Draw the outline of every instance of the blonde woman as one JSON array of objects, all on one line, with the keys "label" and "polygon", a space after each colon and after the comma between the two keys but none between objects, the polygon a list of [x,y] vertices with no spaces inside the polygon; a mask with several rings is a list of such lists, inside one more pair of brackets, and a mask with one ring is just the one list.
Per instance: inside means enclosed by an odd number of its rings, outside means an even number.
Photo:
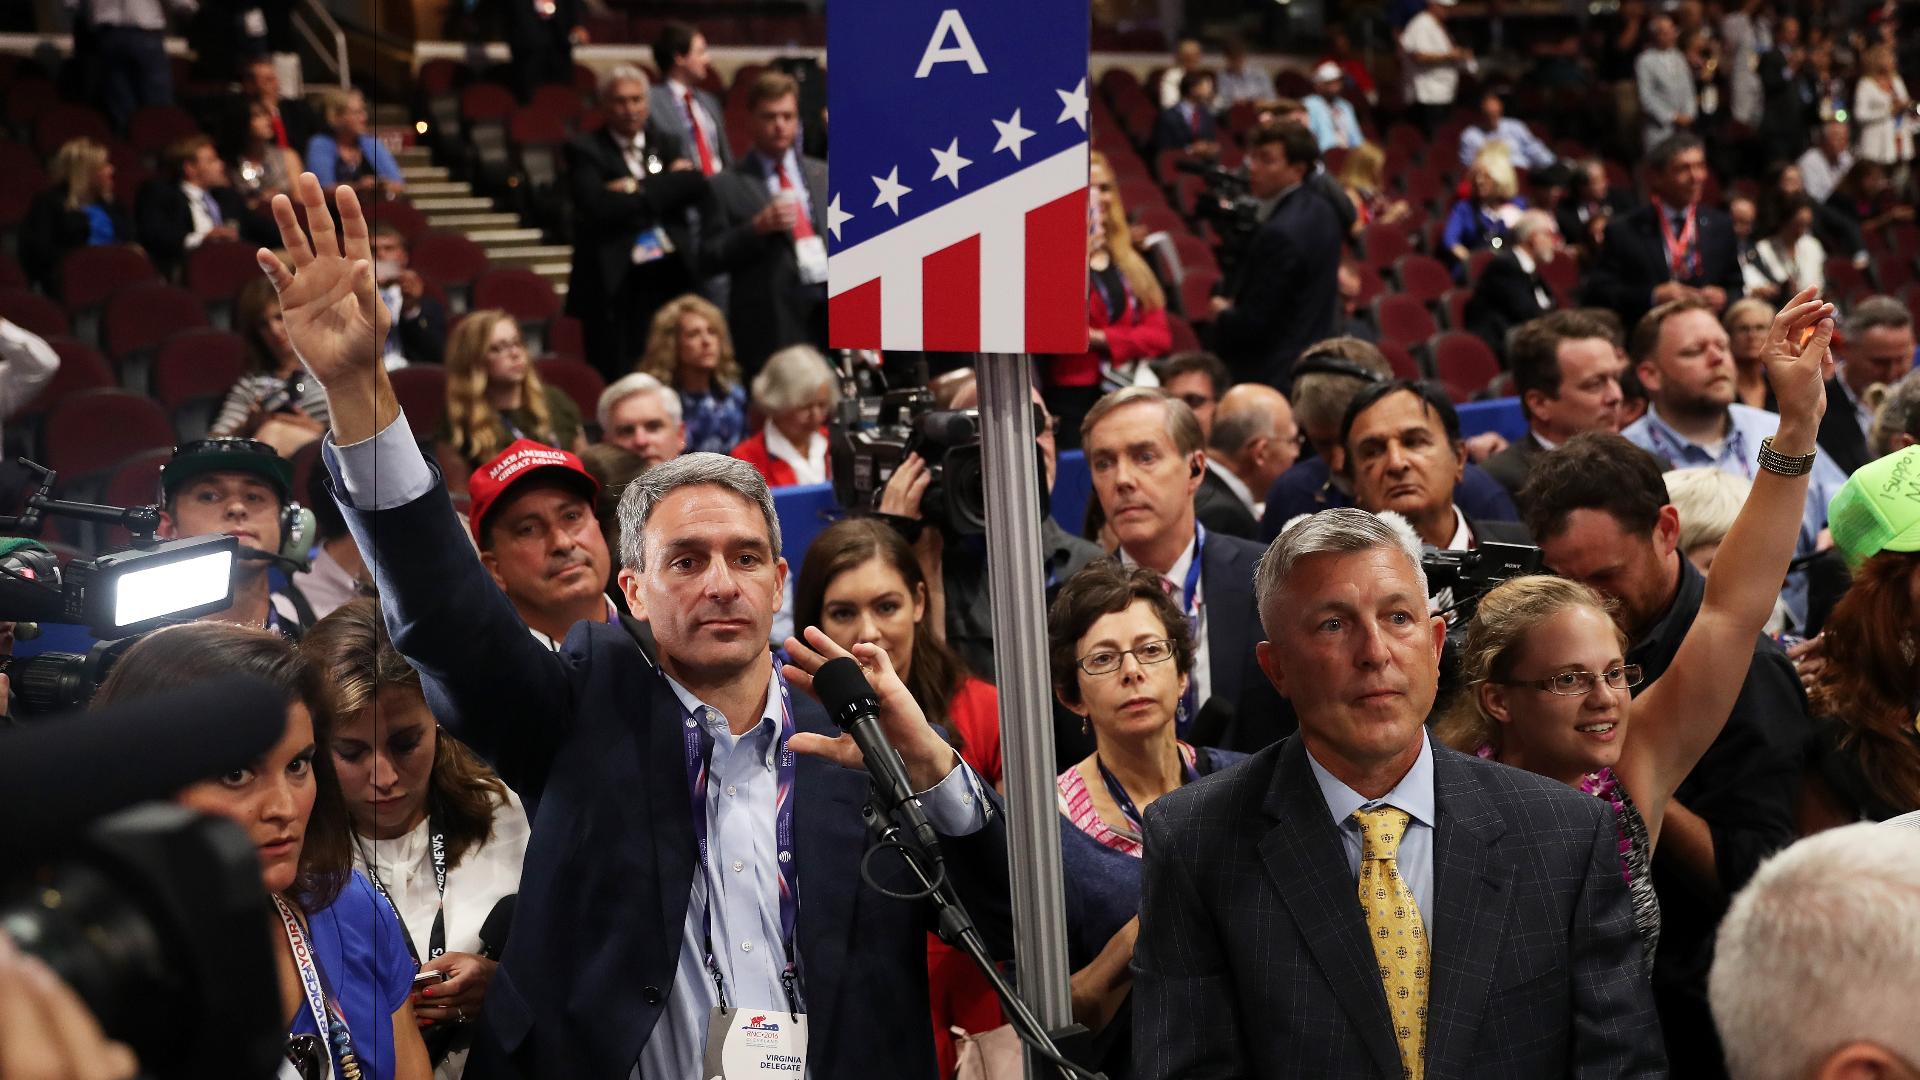
[{"label": "blonde woman", "polygon": [[1356,211],[1351,233],[1357,237],[1371,224],[1391,225],[1405,219],[1410,213],[1410,206],[1405,200],[1393,198],[1386,193],[1385,154],[1380,148],[1370,143],[1365,143],[1349,152],[1339,176],[1339,181]]},{"label": "blonde woman", "polygon": [[[1634,697],[1642,672],[1624,659],[1627,643],[1606,602],[1583,584],[1540,574],[1511,579],[1485,594],[1471,623],[1461,659],[1463,688],[1434,731],[1450,747],[1552,778],[1611,802],[1618,816],[1622,861],[1650,966],[1659,935],[1659,912],[1650,877],[1651,858],[1673,793],[1718,736],[1746,680],[1756,638],[1771,613],[1795,545],[1808,478],[1758,468],[1750,495],[1720,547],[1697,614],[1667,671]],[[1783,411],[1772,450],[1793,457],[1813,454],[1830,371],[1831,308],[1808,289],[1774,319],[1763,356]],[[1665,486],[1658,474],[1638,477],[1645,486]],[[1678,529],[1663,509],[1660,529]],[[1798,345],[1802,331],[1818,327],[1805,346]],[[1645,719],[1629,733],[1629,715]]]},{"label": "blonde woman", "polygon": [[1470,195],[1455,204],[1446,222],[1442,237],[1442,246],[1450,258],[1456,279],[1464,280],[1466,266],[1473,250],[1489,246],[1497,239],[1504,241],[1528,205],[1527,200],[1518,195],[1518,177],[1505,143],[1489,143],[1475,159],[1469,174]]},{"label": "blonde woman", "polygon": [[391,194],[404,191],[405,182],[397,163],[384,145],[369,130],[367,105],[361,91],[329,91],[323,101],[323,114],[329,131],[315,134],[310,138],[305,155],[306,165],[328,192],[337,184],[348,184],[364,194],[377,186]]},{"label": "blonde woman", "polygon": [[447,349],[447,411],[435,441],[436,453],[451,492],[464,493],[470,473],[517,439],[526,438],[578,454],[586,449],[580,410],[565,393],[540,382],[516,322],[508,313],[493,308],[469,313],[452,332]]},{"label": "blonde woman", "polygon": [[49,163],[52,186],[35,197],[22,223],[19,251],[24,270],[35,283],[50,293],[55,291],[58,266],[70,250],[86,246],[134,242],[133,228],[124,211],[114,204],[114,169],[105,146],[85,138],[76,138],[60,146]]},{"label": "blonde woman", "polygon": [[1891,45],[1880,44],[1866,50],[1862,58],[1862,74],[1855,91],[1853,117],[1856,127],[1854,150],[1857,158],[1886,166],[1892,175],[1895,189],[1903,190],[1915,150],[1913,102],[1901,77],[1895,67],[1895,56]]},{"label": "blonde woman", "polygon": [[705,451],[728,454],[746,435],[747,407],[746,390],[725,317],[718,307],[695,294],[686,294],[666,304],[656,314],[650,327],[647,349],[636,370],[651,375],[680,394],[686,439],[685,452]]}]

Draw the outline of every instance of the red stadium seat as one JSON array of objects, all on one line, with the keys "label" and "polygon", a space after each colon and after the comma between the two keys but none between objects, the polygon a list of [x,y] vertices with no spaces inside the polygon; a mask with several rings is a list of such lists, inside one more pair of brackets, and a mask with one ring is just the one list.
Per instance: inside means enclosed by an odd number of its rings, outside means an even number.
[{"label": "red stadium seat", "polygon": [[192,293],[184,289],[158,282],[142,282],[119,290],[106,303],[103,344],[116,365],[123,363],[136,352],[153,348],[174,333],[207,327],[208,322],[204,311]]},{"label": "red stadium seat", "polygon": [[532,271],[518,268],[490,269],[474,280],[472,306],[474,310],[497,308],[505,310],[521,323],[543,323],[561,312],[561,303],[551,284],[543,277]]},{"label": "red stadium seat", "polygon": [[550,84],[536,88],[531,100],[531,107],[560,116],[565,121],[570,123],[581,114],[585,107],[580,94],[571,87]]},{"label": "red stadium seat", "polygon": [[58,102],[49,106],[40,112],[34,122],[34,144],[43,157],[49,158],[63,145],[72,139],[84,137],[105,144],[113,141],[113,133],[105,117],[89,106]]},{"label": "red stadium seat", "polygon": [[376,200],[367,212],[372,228],[388,224],[400,231],[410,245],[430,228],[427,217],[404,198]]},{"label": "red stadium seat", "polygon": [[100,472],[142,452],[174,446],[174,431],[165,411],[153,399],[111,388],[70,394],[49,411],[44,431],[46,464],[71,478]]},{"label": "red stadium seat", "polygon": [[536,105],[515,110],[511,116],[509,127],[509,136],[512,142],[521,146],[536,145],[554,146],[565,142],[568,136],[566,115]]},{"label": "red stadium seat", "polygon": [[1393,341],[1383,340],[1377,344],[1382,353],[1388,361],[1396,378],[1416,380],[1424,377],[1419,365],[1406,345]]},{"label": "red stadium seat", "polygon": [[1178,353],[1201,351],[1202,345],[1192,325],[1183,317],[1170,311],[1167,316],[1171,333],[1171,352]]},{"label": "red stadium seat", "polygon": [[1362,245],[1365,262],[1370,266],[1380,268],[1391,266],[1397,259],[1414,252],[1410,232],[1399,225],[1374,224],[1367,227],[1362,237]]},{"label": "red stadium seat", "polygon": [[231,302],[246,284],[261,277],[262,273],[255,259],[257,247],[238,241],[216,241],[205,242],[188,255],[186,263],[186,283],[193,296],[203,304]]},{"label": "red stadium seat", "polygon": [[423,276],[444,287],[468,285],[488,270],[489,261],[483,248],[465,235],[430,230],[413,241],[410,257],[410,265]]},{"label": "red stadium seat", "polygon": [[463,120],[469,123],[480,121],[494,121],[503,122],[519,104],[512,93],[502,85],[482,82],[467,86],[461,92],[461,115]]},{"label": "red stadium seat", "polygon": [[122,287],[141,282],[155,280],[158,276],[143,250],[131,245],[101,245],[74,249],[63,259],[57,272],[61,297],[70,312],[78,312],[97,305]]},{"label": "red stadium seat", "polygon": [[1476,335],[1459,331],[1451,331],[1436,336],[1429,344],[1436,377],[1444,384],[1455,401],[1467,401],[1481,391],[1500,373],[1498,361],[1486,343]]},{"label": "red stadium seat", "polygon": [[1433,316],[1425,304],[1414,297],[1402,294],[1387,294],[1378,298],[1373,305],[1375,321],[1383,341],[1391,341],[1409,348],[1432,337],[1438,330]]},{"label": "red stadium seat", "polygon": [[1180,284],[1181,313],[1190,321],[1196,324],[1210,322],[1213,317],[1210,301],[1214,289],[1221,279],[1217,272],[1191,269]]},{"label": "red stadium seat", "polygon": [[443,366],[428,364],[411,364],[390,373],[389,379],[396,398],[408,421],[411,430],[417,439],[431,438],[440,425],[446,410],[446,372]]},{"label": "red stadium seat", "polygon": [[1498,252],[1491,248],[1481,248],[1471,251],[1467,266],[1467,279],[1469,283],[1476,282],[1488,264],[1497,257]]},{"label": "red stadium seat", "polygon": [[69,316],[58,304],[37,293],[21,288],[0,288],[0,317],[17,324],[42,338],[71,333]]},{"label": "red stadium seat", "polygon": [[21,412],[25,414],[34,414],[46,411],[71,394],[89,390],[114,388],[116,384],[113,372],[98,349],[77,339],[63,336],[46,336],[47,342],[60,357],[60,366],[51,379]]},{"label": "red stadium seat", "polygon": [[145,154],[158,155],[174,142],[201,133],[200,128],[193,116],[177,106],[169,105],[152,105],[140,108],[132,115],[128,127],[129,135],[135,147]]},{"label": "red stadium seat", "polygon": [[567,393],[579,408],[583,417],[592,418],[596,416],[599,396],[605,388],[605,381],[597,370],[583,361],[551,357],[536,361],[536,369],[542,381]]},{"label": "red stadium seat", "polygon": [[1580,274],[1578,261],[1568,252],[1539,266],[1540,273],[1563,305],[1571,302],[1578,288]]},{"label": "red stadium seat", "polygon": [[1356,306],[1363,309],[1369,307],[1375,300],[1386,292],[1386,284],[1378,269],[1368,264],[1355,262],[1350,264],[1360,277],[1360,290],[1355,300]]},{"label": "red stadium seat", "polygon": [[174,334],[161,344],[154,358],[149,379],[152,394],[169,413],[190,401],[212,397],[223,397],[249,369],[246,341],[236,334],[212,329],[195,329]]},{"label": "red stadium seat", "polygon": [[550,352],[563,359],[584,360],[584,345],[583,328],[580,320],[568,315],[560,314],[548,321],[546,346]]},{"label": "red stadium seat", "polygon": [[1452,275],[1437,259],[1424,255],[1408,254],[1395,259],[1394,270],[1402,292],[1428,304],[1436,302],[1455,285]]},{"label": "red stadium seat", "polygon": [[16,80],[6,93],[6,119],[9,126],[17,130],[30,129],[40,114],[60,101],[59,91],[53,82],[40,78]]},{"label": "red stadium seat", "polygon": [[1465,310],[1468,302],[1471,298],[1473,290],[1469,288],[1455,288],[1447,291],[1441,298],[1442,309],[1446,316],[1448,328],[1455,330],[1465,330]]},{"label": "red stadium seat", "polygon": [[1172,239],[1185,273],[1205,272],[1220,276],[1221,270],[1214,249],[1202,239],[1184,231],[1178,231],[1172,234]]},{"label": "red stadium seat", "polygon": [[462,65],[445,57],[428,60],[422,64],[415,76],[416,89],[425,97],[432,97],[452,92],[462,75]]},{"label": "red stadium seat", "polygon": [[1837,298],[1848,302],[1872,293],[1874,289],[1864,270],[1854,265],[1850,259],[1843,257],[1831,257],[1826,260],[1824,267],[1826,282],[1826,293],[1829,298]]}]

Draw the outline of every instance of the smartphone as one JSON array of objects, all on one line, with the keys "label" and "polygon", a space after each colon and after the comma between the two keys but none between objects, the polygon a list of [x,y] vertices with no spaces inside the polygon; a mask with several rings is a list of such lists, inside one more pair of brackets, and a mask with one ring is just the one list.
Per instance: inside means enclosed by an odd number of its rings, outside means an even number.
[{"label": "smartphone", "polygon": [[436,983],[445,983],[449,977],[448,972],[443,969],[437,970],[420,971],[412,980],[412,989],[416,991]]}]

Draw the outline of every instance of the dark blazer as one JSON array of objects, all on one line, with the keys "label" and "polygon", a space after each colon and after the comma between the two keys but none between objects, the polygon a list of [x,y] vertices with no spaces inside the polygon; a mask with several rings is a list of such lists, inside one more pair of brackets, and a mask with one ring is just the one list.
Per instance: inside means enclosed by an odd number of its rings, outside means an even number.
[{"label": "dark blazer", "polygon": [[[1135,1063],[1138,1077],[1314,1077],[1318,1080],[1397,1080],[1403,1072],[1352,872],[1300,740],[1294,737],[1219,775],[1159,799],[1148,809],[1140,934],[1134,957]],[[1433,748],[1436,821],[1429,935],[1433,949],[1425,1075],[1432,1080],[1537,1080],[1544,1077],[1665,1077],[1666,1071],[1641,949],[1620,869],[1616,826],[1608,804],[1551,780],[1437,747]]]},{"label": "dark blazer", "polygon": [[[688,124],[684,102],[674,97],[664,78],[649,89],[650,123],[679,142],[688,160],[697,166],[699,162],[694,138]],[[697,104],[704,110],[716,129],[710,149],[722,169],[733,166],[734,158],[725,128],[725,113],[719,100],[710,92],[694,87],[692,93]]]},{"label": "dark blazer", "polygon": [[1257,539],[1258,523],[1252,512],[1227,483],[1209,468],[1205,471],[1202,482],[1194,497],[1195,514],[1198,521],[1211,533],[1233,536],[1249,541]]},{"label": "dark blazer", "polygon": [[[443,485],[399,508],[370,512],[351,507],[334,475],[334,493],[373,570],[395,644],[419,672],[433,713],[539,809],[518,897],[513,933],[487,995],[483,1034],[468,1075],[626,1080],[661,1016],[674,980],[697,857],[679,727],[680,706],[670,687],[623,628],[593,621],[575,624],[557,654],[537,644],[473,555]],[[801,899],[797,934],[804,994],[810,1016],[809,1064],[814,1076],[933,1077],[935,1066],[928,1016],[925,907],[885,898],[863,883],[858,866],[868,843],[860,812],[870,784],[865,776],[802,755],[793,796]],[[1004,909],[1004,817],[996,804],[983,831],[942,844],[956,878],[995,883]],[[795,720],[803,731],[832,733],[822,708],[796,693]],[[1004,927],[1009,915],[977,899],[970,905],[984,926]]]},{"label": "dark blazer", "polygon": [[1197,123],[1190,121],[1185,111],[1185,102],[1161,111],[1156,121],[1152,141],[1156,150],[1184,150],[1196,141],[1212,141],[1218,138],[1217,124],[1212,114],[1204,108],[1197,109]]},{"label": "dark blazer", "polygon": [[1820,120],[1818,104],[1818,84],[1807,71],[1789,69],[1786,56],[1778,47],[1758,56],[1757,72],[1764,90],[1760,133],[1768,160],[1793,160],[1808,147],[1810,133],[1817,129]]},{"label": "dark blazer", "polygon": [[417,312],[410,316],[403,315],[395,321],[401,351],[410,363],[439,364],[443,362],[444,350],[448,332],[446,314],[439,302],[430,295],[422,295]]},{"label": "dark blazer", "polygon": [[1837,377],[1827,380],[1827,407],[1819,428],[1817,441],[1820,448],[1826,452],[1843,471],[1850,474],[1872,460],[1867,443],[1867,433],[1861,430],[1853,404]]},{"label": "dark blazer", "polygon": [[[1523,269],[1514,253],[1509,250],[1500,252],[1483,270],[1475,284],[1464,313],[1465,328],[1485,340],[1497,356],[1504,360],[1507,334],[1512,328],[1552,311],[1556,307],[1552,291],[1536,268],[1531,274]],[[1543,294],[1547,302],[1540,302]]]},{"label": "dark blazer", "polygon": [[1331,203],[1311,184],[1304,184],[1284,198],[1255,235],[1224,293],[1234,304],[1213,320],[1214,348],[1229,365],[1237,381],[1261,381],[1284,391],[1290,389],[1292,361],[1305,347],[1333,335],[1339,312],[1337,273],[1346,238]]},{"label": "dark blazer", "polygon": [[[757,154],[749,154],[712,179],[708,198],[701,210],[700,270],[703,275],[730,273],[729,321],[738,360],[747,373],[756,372],[770,354],[790,344],[809,343],[825,346],[825,284],[803,284],[792,239],[787,233],[761,235],[751,221],[770,200],[768,180],[772,168]],[[822,160],[801,156],[799,160],[815,234],[826,236],[827,166]]]},{"label": "dark blazer", "polygon": [[[91,230],[90,220],[85,210],[70,210],[65,206],[66,191],[63,185],[57,185],[34,196],[21,225],[19,252],[22,267],[31,281],[53,296],[58,296],[58,269],[66,254],[76,248],[87,246]],[[101,204],[113,223],[116,243],[138,242],[131,221],[119,204],[109,201]]]},{"label": "dark blazer", "polygon": [[[607,183],[632,176],[613,136],[604,129],[571,138],[564,149],[575,216],[575,233],[567,310],[577,316],[599,317],[609,303],[635,304],[643,320],[662,304],[689,289],[692,281],[689,265],[691,241],[686,229],[684,211],[705,195],[706,181],[697,170],[663,171],[643,179],[639,192],[628,194],[608,191]],[[675,253],[637,267],[632,262],[633,245],[640,231],[662,226],[677,249]],[[664,165],[686,156],[679,141],[650,124],[645,132],[646,146]],[[622,295],[631,278],[640,295]]]},{"label": "dark blazer", "polygon": [[[1586,249],[1593,247],[1588,228],[1597,209],[1588,205],[1586,200],[1570,195],[1561,200],[1554,211],[1557,224],[1564,239],[1570,246]],[[1610,190],[1605,198],[1599,201],[1602,205],[1600,210],[1608,220],[1629,213],[1633,204],[1622,192]]]},{"label": "dark blazer", "polygon": [[[156,179],[143,186],[135,203],[140,239],[158,270],[164,275],[169,275],[185,266],[186,240],[193,230],[193,219],[186,195],[178,181],[167,179]],[[244,200],[230,187],[216,187],[208,190],[221,211],[223,223],[245,228],[248,220]]]},{"label": "dark blazer", "polygon": [[1496,480],[1516,501],[1527,479],[1533,458],[1546,451],[1529,432],[1503,450],[1493,455],[1481,464],[1481,469]]},{"label": "dark blazer", "polygon": [[[1612,308],[1630,329],[1651,308],[1653,288],[1672,279],[1660,224],[1650,203],[1614,219],[1608,226],[1606,238],[1588,278],[1584,301],[1591,305]],[[1701,204],[1696,212],[1696,227],[1702,274],[1689,284],[1720,286],[1732,299],[1742,294],[1743,286],[1730,220],[1722,210]]]}]

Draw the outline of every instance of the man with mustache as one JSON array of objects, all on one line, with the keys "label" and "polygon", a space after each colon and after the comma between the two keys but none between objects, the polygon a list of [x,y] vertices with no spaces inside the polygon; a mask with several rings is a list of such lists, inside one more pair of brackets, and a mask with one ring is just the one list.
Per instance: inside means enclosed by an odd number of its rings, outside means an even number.
[{"label": "man with mustache", "polygon": [[[1710,300],[1690,296],[1660,304],[1647,313],[1633,329],[1628,342],[1629,358],[1650,398],[1649,412],[1620,433],[1631,442],[1665,459],[1675,468],[1710,466],[1752,480],[1760,441],[1774,434],[1780,421],[1778,414],[1736,402],[1736,373],[1728,337]],[[1846,477],[1823,448],[1813,466],[1796,559],[1816,552],[1828,506]],[[1805,626],[1807,613],[1805,573],[1790,575],[1782,596],[1796,625]]]},{"label": "man with mustache", "polygon": [[575,455],[521,438],[473,473],[469,486],[471,500],[470,523],[482,562],[537,640],[556,652],[574,623],[581,621],[617,622],[616,611],[605,592],[610,572],[610,553],[593,510],[600,486]]}]

